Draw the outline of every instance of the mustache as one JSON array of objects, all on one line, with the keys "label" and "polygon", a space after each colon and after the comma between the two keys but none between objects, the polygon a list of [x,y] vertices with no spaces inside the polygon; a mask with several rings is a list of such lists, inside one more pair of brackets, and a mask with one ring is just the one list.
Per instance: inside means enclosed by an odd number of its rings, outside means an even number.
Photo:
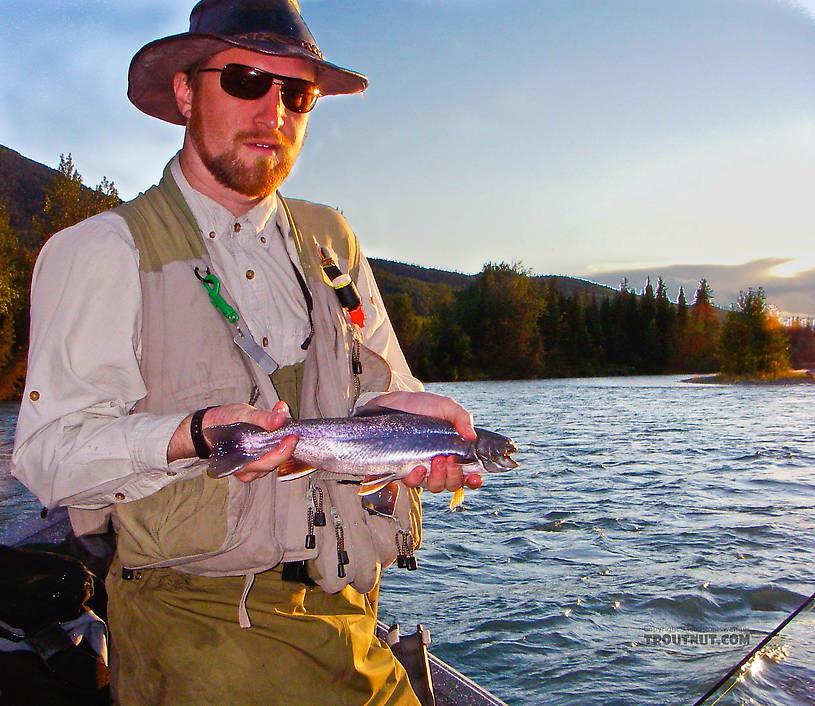
[{"label": "mustache", "polygon": [[235,142],[244,142],[251,141],[266,144],[277,144],[285,146],[291,145],[291,141],[287,138],[279,131],[240,131],[235,137]]}]

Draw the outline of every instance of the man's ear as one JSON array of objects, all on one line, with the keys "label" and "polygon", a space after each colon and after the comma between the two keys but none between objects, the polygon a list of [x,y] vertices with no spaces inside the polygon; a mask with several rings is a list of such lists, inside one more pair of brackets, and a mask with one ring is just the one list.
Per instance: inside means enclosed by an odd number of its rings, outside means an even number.
[{"label": "man's ear", "polygon": [[191,115],[193,94],[193,90],[188,75],[183,72],[177,72],[173,79],[173,88],[179,113],[189,121]]}]

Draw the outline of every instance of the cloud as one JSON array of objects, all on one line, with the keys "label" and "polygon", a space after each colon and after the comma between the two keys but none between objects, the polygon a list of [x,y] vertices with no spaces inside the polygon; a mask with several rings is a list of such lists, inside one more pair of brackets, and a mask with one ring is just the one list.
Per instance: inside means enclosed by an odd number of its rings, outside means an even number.
[{"label": "cloud", "polygon": [[807,13],[810,17],[815,18],[815,0],[783,0],[782,4],[794,7],[802,10]]},{"label": "cloud", "polygon": [[[815,266],[804,269],[795,266],[796,258],[765,258],[734,265],[720,264],[681,264],[658,266],[611,267],[593,266],[582,276],[593,281],[615,287],[619,286],[622,279],[627,278],[629,286],[639,291],[643,288],[649,276],[653,285],[661,275],[668,289],[669,296],[673,301],[677,297],[680,286],[684,288],[686,299],[691,303],[700,279],[705,278],[713,289],[716,305],[726,308],[737,299],[739,292],[763,287],[767,295],[767,301],[784,313],[815,317]],[[796,272],[791,276],[780,276],[778,272]]]}]

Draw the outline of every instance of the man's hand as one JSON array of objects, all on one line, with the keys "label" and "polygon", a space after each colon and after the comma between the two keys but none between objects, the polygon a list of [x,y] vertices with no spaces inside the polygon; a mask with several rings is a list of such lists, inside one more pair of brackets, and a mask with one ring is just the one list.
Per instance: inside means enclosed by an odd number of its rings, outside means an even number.
[{"label": "man's hand", "polygon": [[[279,429],[290,416],[286,402],[277,402],[271,411],[261,410],[247,404],[233,404],[214,407],[205,412],[202,422],[202,428],[242,422],[251,423],[271,431]],[[256,461],[249,464],[234,474],[236,478],[244,482],[250,482],[266,475],[274,470],[278,465],[291,457],[298,440],[296,435],[287,435],[277,447]],[[192,458],[196,456],[190,435],[190,415],[182,421],[170,441],[167,452],[168,463],[183,458]]]},{"label": "man's hand", "polygon": [[[465,439],[474,440],[476,436],[471,415],[467,410],[451,398],[427,392],[414,392],[398,391],[382,395],[370,401],[370,405],[377,405],[447,420],[453,424],[459,434]],[[425,480],[428,491],[435,493],[445,490],[454,491],[464,486],[475,489],[481,486],[482,479],[479,473],[470,473],[465,478],[461,465],[456,460],[455,456],[438,455],[432,459],[429,473],[427,467],[419,466],[401,480],[407,487],[417,487]]]}]

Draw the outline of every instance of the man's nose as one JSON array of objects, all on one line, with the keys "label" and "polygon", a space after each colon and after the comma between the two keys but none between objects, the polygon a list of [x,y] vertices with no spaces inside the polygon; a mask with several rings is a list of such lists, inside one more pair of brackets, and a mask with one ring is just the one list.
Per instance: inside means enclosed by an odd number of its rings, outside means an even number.
[{"label": "man's nose", "polygon": [[267,94],[258,100],[259,108],[256,118],[257,121],[265,125],[278,129],[283,125],[286,115],[286,109],[282,102],[281,91],[281,86],[275,83],[270,88]]}]

